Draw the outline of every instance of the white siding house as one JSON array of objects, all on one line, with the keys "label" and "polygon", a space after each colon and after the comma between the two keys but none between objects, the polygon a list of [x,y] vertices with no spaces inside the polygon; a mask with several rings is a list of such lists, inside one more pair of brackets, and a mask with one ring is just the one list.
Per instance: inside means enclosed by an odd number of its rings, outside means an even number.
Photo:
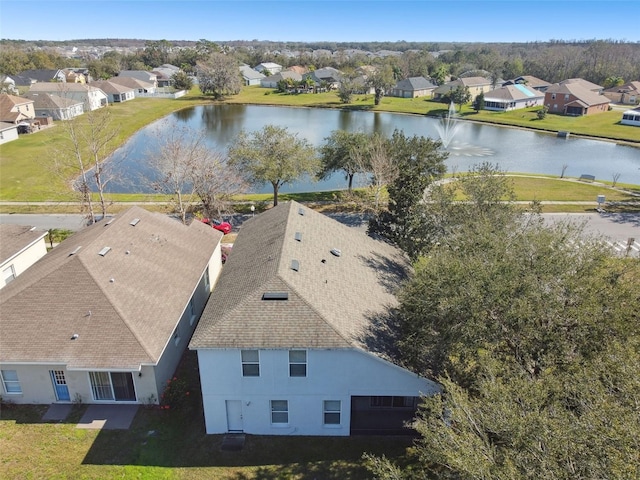
[{"label": "white siding house", "polygon": [[77,101],[82,103],[85,112],[92,111],[108,105],[108,97],[103,91],[90,85],[75,83],[43,83],[39,82],[32,85],[29,90],[30,94],[46,93]]},{"label": "white siding house", "polygon": [[256,85],[260,85],[261,80],[265,78],[265,75],[253,69],[247,65],[241,65],[239,68],[241,74],[243,78],[244,85],[247,86]]},{"label": "white siding house", "polygon": [[278,73],[282,71],[283,67],[277,63],[271,62],[264,62],[257,65],[254,69],[258,72],[265,74],[269,74],[273,75]]},{"label": "white siding house", "polygon": [[29,92],[24,96],[33,100],[35,112],[37,117],[50,117],[54,120],[58,121],[63,120],[70,120],[84,113],[83,102],[69,98],[65,98],[49,93],[37,93]]},{"label": "white siding house", "polygon": [[484,97],[485,104],[484,109],[492,111],[507,111],[543,105],[545,94],[541,92],[522,84],[514,84],[501,87],[486,93]]},{"label": "white siding house", "polygon": [[10,283],[47,253],[45,242],[46,231],[39,230],[34,227],[8,224],[0,224],[0,272],[2,272],[2,277],[0,280],[0,289]]},{"label": "white siding house", "polygon": [[389,339],[372,325],[390,314],[390,310],[397,302],[394,291],[409,272],[409,262],[399,250],[294,202],[281,204],[245,222],[190,344],[189,349],[197,350],[207,434],[239,431],[264,435],[307,435],[396,434],[409,433],[404,424],[413,418],[420,396],[433,394],[439,388],[437,384],[398,366],[378,348]]},{"label": "white siding house", "polygon": [[16,140],[19,138],[18,130],[18,126],[16,124],[7,122],[0,122],[0,144],[7,143],[11,141]]},{"label": "white siding house", "polygon": [[[282,434],[347,436],[353,433],[381,433],[387,429],[385,423],[368,424],[366,416],[384,413],[394,433],[402,433],[401,421],[409,421],[414,414],[417,395],[433,393],[433,383],[380,358],[357,349],[310,349],[247,349],[199,350],[198,355],[207,434],[241,431],[253,434],[274,435]],[[255,354],[259,372],[257,376],[243,374],[243,354],[245,358]],[[274,414],[274,401],[280,404],[278,412]],[[300,369],[291,371],[294,365]],[[386,404],[382,397],[389,398]]]}]

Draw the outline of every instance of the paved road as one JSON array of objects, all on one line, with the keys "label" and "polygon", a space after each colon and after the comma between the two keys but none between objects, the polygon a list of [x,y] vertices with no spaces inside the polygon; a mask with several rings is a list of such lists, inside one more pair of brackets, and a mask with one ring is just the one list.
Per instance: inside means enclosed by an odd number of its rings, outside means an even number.
[{"label": "paved road", "polygon": [[[570,221],[585,225],[585,230],[590,234],[604,236],[613,243],[626,245],[629,238],[635,238],[636,245],[640,246],[640,214],[620,213],[621,214],[607,213],[579,214],[554,213],[542,215],[549,222]],[[8,223],[34,226],[40,229],[46,230],[54,228],[76,231],[82,228],[86,224],[86,219],[83,215],[73,214],[0,214],[0,223]],[[330,214],[329,216],[347,225],[365,229],[367,221],[366,216],[359,214]],[[235,230],[241,227],[242,223],[250,218],[250,215],[235,215],[230,220]]]},{"label": "paved road", "polygon": [[42,230],[59,229],[63,229],[75,231],[80,230],[86,223],[86,216],[78,214],[0,214],[0,223],[7,224],[30,225]]}]

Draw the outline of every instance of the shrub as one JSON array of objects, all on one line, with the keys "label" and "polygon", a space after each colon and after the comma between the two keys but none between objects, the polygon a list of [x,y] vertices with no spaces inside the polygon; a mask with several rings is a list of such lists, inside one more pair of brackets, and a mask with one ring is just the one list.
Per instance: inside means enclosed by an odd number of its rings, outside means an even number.
[{"label": "shrub", "polygon": [[164,391],[161,395],[160,400],[160,405],[161,409],[177,409],[183,406],[185,402],[189,397],[190,393],[188,389],[187,382],[183,379],[176,377],[167,380]]}]

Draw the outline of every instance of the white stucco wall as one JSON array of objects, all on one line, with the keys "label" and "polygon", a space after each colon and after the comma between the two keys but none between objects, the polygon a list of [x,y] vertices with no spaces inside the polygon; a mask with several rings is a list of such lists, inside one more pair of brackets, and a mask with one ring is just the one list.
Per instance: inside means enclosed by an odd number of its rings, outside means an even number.
[{"label": "white stucco wall", "polygon": [[[351,396],[416,396],[433,393],[437,390],[436,384],[360,350],[352,349],[337,350],[307,350],[307,377],[289,377],[288,350],[260,350],[260,377],[242,377],[241,350],[198,350],[198,357],[207,434],[228,432],[226,404],[228,400],[241,401],[242,415],[242,430],[247,433],[269,435],[320,435],[345,436],[350,434],[350,412]],[[324,400],[341,400],[341,425],[323,425],[323,404]],[[288,400],[289,422],[285,425],[271,425],[270,400]]]}]

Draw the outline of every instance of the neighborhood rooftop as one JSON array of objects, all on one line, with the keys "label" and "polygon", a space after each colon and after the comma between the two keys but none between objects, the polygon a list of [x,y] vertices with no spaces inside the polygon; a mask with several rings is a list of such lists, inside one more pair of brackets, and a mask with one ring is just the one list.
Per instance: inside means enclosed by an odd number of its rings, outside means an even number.
[{"label": "neighborhood rooftop", "polygon": [[104,221],[83,229],[63,242],[7,286],[0,291],[0,361],[18,363],[54,363],[66,365],[71,369],[132,368],[157,362],[200,277],[222,234],[200,222],[186,226],[168,216],[133,207],[109,222]]}]

